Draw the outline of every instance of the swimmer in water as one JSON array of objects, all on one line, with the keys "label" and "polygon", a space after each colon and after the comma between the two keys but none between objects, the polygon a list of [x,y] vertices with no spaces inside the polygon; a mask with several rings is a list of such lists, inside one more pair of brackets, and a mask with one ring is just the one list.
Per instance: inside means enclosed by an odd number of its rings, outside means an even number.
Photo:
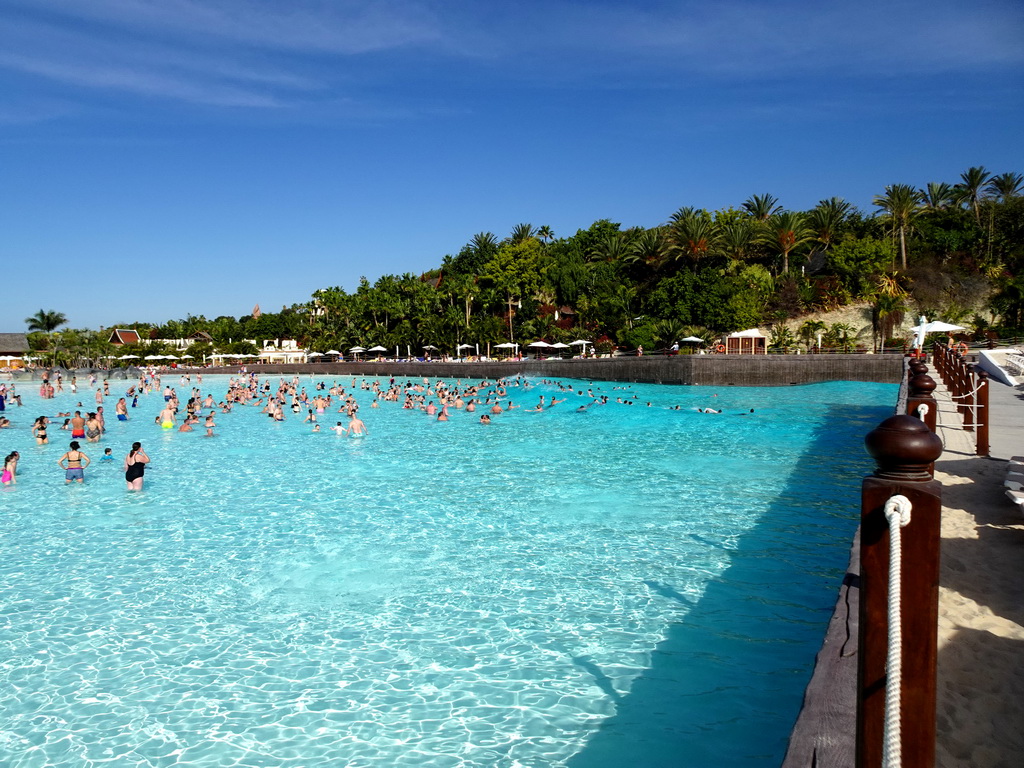
[{"label": "swimmer in water", "polygon": [[368,432],[363,421],[359,419],[355,412],[351,413],[348,432],[351,437],[368,435]]},{"label": "swimmer in water", "polygon": [[80,483],[84,483],[84,474],[83,470],[89,465],[90,461],[88,457],[83,453],[79,451],[79,443],[76,441],[71,441],[69,448],[57,462],[60,467],[65,470],[66,485],[74,481]]}]

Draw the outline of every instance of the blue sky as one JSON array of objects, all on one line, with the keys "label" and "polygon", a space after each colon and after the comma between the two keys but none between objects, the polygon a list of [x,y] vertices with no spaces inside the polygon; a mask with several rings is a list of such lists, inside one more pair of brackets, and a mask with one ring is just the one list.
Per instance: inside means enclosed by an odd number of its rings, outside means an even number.
[{"label": "blue sky", "polygon": [[658,225],[680,206],[735,207],[752,194],[773,193],[788,208],[806,209],[823,197],[842,196],[867,212],[886,184],[955,181],[968,166],[1024,173],[1024,5],[1015,0],[855,2],[489,2],[485,0],[0,0],[0,331],[24,331],[24,318],[43,308],[65,312],[73,328],[249,312],[257,301],[266,312],[308,299],[313,290],[336,284],[353,291],[360,276],[424,272],[483,230],[504,236],[519,222],[550,226],[561,237],[606,217],[630,227]]}]

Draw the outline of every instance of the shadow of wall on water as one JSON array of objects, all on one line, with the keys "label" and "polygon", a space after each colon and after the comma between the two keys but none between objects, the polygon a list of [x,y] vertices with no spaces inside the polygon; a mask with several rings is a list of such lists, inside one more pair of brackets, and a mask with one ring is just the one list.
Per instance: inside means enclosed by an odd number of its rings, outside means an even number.
[{"label": "shadow of wall on water", "polygon": [[[734,549],[726,550],[730,565],[709,583],[696,603],[669,584],[650,581],[636,586],[688,606],[689,610],[667,629],[665,638],[652,652],[649,667],[635,679],[628,694],[615,699],[615,713],[600,724],[579,752],[565,763],[571,768],[620,768],[626,764],[653,768],[689,766],[763,766],[780,764],[846,571],[850,546],[858,523],[860,482],[875,466],[863,449],[863,436],[893,412],[890,406],[829,407],[825,421],[831,428],[819,429],[779,493],[756,524],[736,540]],[[586,658],[571,661],[592,674],[601,687],[600,670],[588,669]],[[840,442],[851,449],[837,453]]]}]

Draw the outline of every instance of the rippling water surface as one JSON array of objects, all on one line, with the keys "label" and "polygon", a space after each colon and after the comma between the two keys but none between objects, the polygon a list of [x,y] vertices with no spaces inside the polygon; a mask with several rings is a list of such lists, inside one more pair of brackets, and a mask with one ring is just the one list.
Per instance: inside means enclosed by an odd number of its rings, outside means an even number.
[{"label": "rippling water surface", "polygon": [[[371,410],[369,392],[354,388],[370,437],[354,440],[311,431],[297,416],[276,424],[252,407],[217,416],[216,436],[165,431],[152,423],[163,402],[157,393],[142,397],[126,423],[110,420],[103,443],[83,447],[93,460],[84,485],[66,487],[57,463],[70,435],[52,426],[50,446],[36,446],[29,436],[32,417],[95,402],[87,391],[43,403],[27,382],[18,386],[26,407],[7,410],[16,427],[0,432],[0,453],[22,453],[17,486],[0,489],[0,764],[7,766],[478,766],[765,765],[779,762],[832,607],[855,524],[859,478],[869,470],[862,436],[892,411],[893,386],[845,383],[774,389],[678,387],[578,382],[568,401],[537,414],[514,409],[485,426],[463,411],[444,424],[390,402]],[[143,493],[126,493],[120,461],[134,439],[142,441],[152,459]],[[509,397],[526,407],[558,390],[532,379],[530,389],[510,387]],[[589,387],[614,401],[577,414]],[[210,376],[202,390],[223,398],[228,378]],[[105,446],[114,447],[116,462],[98,461]],[[108,411],[126,386],[114,381]]]}]

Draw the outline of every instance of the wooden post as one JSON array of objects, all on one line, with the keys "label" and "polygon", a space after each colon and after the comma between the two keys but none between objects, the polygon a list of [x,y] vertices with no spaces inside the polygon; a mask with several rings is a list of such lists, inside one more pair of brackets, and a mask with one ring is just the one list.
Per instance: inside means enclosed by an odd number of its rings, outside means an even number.
[{"label": "wooden post", "polygon": [[927,412],[921,420],[934,432],[937,424],[937,403],[932,393],[937,386],[935,382],[927,373],[927,366],[922,366],[925,370],[911,377],[908,384],[907,413],[916,417],[918,409],[922,405],[927,407]]},{"label": "wooden post", "polygon": [[977,429],[976,434],[977,445],[976,452],[978,456],[988,456],[990,448],[989,443],[989,427],[991,422],[989,400],[989,378],[987,372],[979,366],[975,368],[977,376],[977,392],[975,396],[975,409]]},{"label": "wooden post", "polygon": [[884,515],[884,505],[894,495],[904,495],[912,503],[911,522],[902,530],[902,594],[901,621],[903,648],[901,721],[903,768],[934,768],[935,740],[937,636],[941,486],[928,472],[928,466],[943,453],[941,439],[916,417],[898,414],[885,420],[864,438],[869,453],[875,458],[878,469],[862,484],[861,553],[861,587],[859,617],[858,703],[856,768],[877,768],[882,765],[888,632],[889,527]]}]

